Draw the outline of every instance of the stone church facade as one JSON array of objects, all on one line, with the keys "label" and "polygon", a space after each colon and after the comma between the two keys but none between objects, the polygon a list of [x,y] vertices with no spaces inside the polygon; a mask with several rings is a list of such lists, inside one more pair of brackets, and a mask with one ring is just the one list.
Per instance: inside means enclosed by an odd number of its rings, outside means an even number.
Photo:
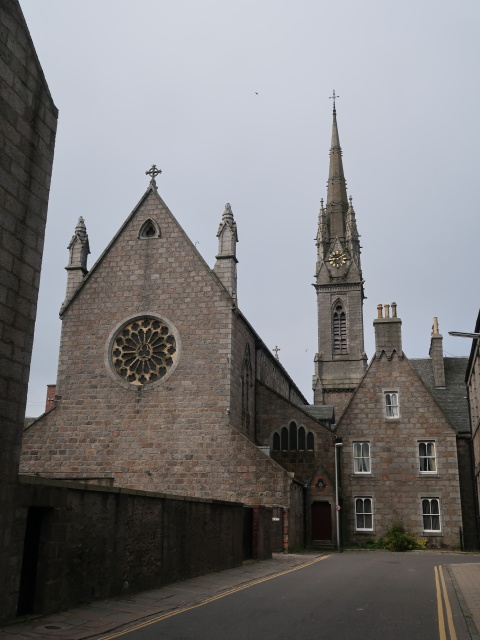
[{"label": "stone church facade", "polygon": [[[88,239],[85,224],[81,218],[69,246],[67,294],[61,310],[62,328],[55,406],[24,431],[22,473],[199,498],[236,501],[251,507],[271,507],[279,510],[284,547],[303,546],[305,539],[303,508],[306,482],[265,452],[275,433],[285,427],[309,434],[300,444],[314,474],[322,461],[321,474],[329,476],[324,495],[333,509],[333,480],[330,464],[333,435],[329,427],[308,413],[306,399],[239,310],[236,301],[236,226],[230,205],[226,206],[218,231],[219,251],[214,270],[209,268],[160,197],[153,177],[146,193],[92,269],[87,271]],[[289,512],[298,514],[289,523]]]}]

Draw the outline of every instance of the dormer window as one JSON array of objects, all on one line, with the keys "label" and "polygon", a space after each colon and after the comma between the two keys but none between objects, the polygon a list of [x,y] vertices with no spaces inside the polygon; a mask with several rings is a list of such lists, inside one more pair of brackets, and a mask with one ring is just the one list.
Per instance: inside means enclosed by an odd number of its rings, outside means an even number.
[{"label": "dormer window", "polygon": [[160,236],[160,231],[156,223],[152,220],[148,218],[143,224],[140,230],[138,238],[142,239],[159,238]]}]

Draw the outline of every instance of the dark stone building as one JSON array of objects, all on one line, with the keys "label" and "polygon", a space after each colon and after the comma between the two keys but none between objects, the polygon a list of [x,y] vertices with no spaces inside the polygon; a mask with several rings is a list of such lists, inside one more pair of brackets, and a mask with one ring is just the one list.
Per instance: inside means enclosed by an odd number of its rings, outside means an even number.
[{"label": "dark stone building", "polygon": [[0,342],[1,356],[0,379],[0,567],[0,619],[12,617],[16,610],[26,511],[14,508],[17,491],[17,478],[25,410],[47,210],[57,122],[57,110],[52,99],[19,4],[17,0],[3,0],[0,7],[0,208]]}]

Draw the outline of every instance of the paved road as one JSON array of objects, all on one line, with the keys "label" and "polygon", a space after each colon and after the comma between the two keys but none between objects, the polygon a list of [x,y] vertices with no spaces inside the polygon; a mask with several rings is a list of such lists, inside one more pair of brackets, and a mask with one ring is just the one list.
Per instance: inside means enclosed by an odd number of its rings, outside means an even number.
[{"label": "paved road", "polygon": [[422,553],[357,552],[332,555],[321,559],[308,566],[239,590],[199,606],[189,607],[178,613],[169,613],[162,619],[126,633],[100,636],[105,640],[119,637],[128,640],[239,640],[243,639],[282,640],[400,640],[471,640],[451,580],[446,564],[478,561],[478,556]]}]

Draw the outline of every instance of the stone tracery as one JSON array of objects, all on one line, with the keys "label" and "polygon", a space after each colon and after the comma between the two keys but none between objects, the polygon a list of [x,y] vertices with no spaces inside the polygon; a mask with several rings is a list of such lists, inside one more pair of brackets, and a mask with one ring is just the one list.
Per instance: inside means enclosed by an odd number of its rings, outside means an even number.
[{"label": "stone tracery", "polygon": [[129,323],[121,329],[114,340],[112,347],[112,362],[117,373],[128,382],[134,385],[147,385],[156,381],[165,376],[174,363],[176,357],[177,349],[175,338],[169,327],[158,319],[149,317],[145,317]]}]

